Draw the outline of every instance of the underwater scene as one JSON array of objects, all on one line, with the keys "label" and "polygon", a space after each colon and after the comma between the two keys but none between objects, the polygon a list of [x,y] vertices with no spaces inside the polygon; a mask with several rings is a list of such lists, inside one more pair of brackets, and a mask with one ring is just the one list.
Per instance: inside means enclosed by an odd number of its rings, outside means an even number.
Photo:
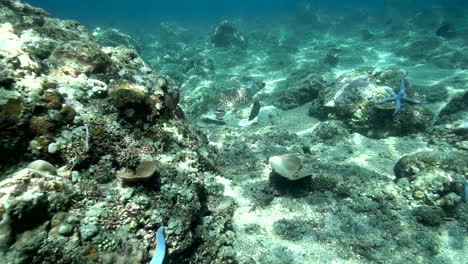
[{"label": "underwater scene", "polygon": [[0,264],[90,264],[213,264],[370,264],[468,264],[468,1],[464,0],[288,0],[225,1],[155,0],[126,1],[0,0]]}]

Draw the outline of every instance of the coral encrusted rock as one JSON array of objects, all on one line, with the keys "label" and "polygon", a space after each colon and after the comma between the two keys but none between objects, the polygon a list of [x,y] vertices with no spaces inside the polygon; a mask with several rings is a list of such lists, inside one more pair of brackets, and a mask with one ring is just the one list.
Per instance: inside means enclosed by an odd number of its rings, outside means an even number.
[{"label": "coral encrusted rock", "polygon": [[[421,106],[422,104],[414,105],[406,104],[398,115],[394,116],[395,108],[394,104],[378,104],[379,100],[387,97],[387,93],[383,87],[399,87],[401,80],[405,79],[406,75],[403,71],[396,69],[388,69],[381,71],[376,71],[370,68],[365,68],[354,71],[345,73],[338,78],[334,83],[325,87],[319,94],[318,101],[311,106],[309,114],[320,119],[324,120],[332,118],[340,120],[351,130],[372,138],[382,138],[390,136],[402,136],[424,131],[429,127],[430,113]],[[417,98],[411,94],[413,91],[410,85],[407,91],[408,97]]]}]

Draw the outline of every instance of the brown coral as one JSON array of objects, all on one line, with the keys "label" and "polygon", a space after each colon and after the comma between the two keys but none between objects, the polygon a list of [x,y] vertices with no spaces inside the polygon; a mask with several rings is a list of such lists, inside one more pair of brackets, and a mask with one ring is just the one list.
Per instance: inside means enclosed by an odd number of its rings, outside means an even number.
[{"label": "brown coral", "polygon": [[66,105],[61,109],[60,113],[63,115],[65,123],[71,123],[74,119],[77,114],[76,111],[70,106]]},{"label": "brown coral", "polygon": [[110,88],[110,93],[115,107],[119,109],[123,109],[143,104],[145,104],[147,96],[144,90],[136,85],[124,81]]},{"label": "brown coral", "polygon": [[151,95],[143,86],[124,81],[110,88],[110,94],[113,103],[123,116],[133,120],[138,117],[146,121],[151,121],[160,114],[160,110],[163,108],[163,92]]},{"label": "brown coral", "polygon": [[16,139],[18,136],[18,130],[17,123],[12,120],[1,120],[0,125],[0,139],[4,139],[11,140]]},{"label": "brown coral", "polygon": [[63,101],[63,97],[58,93],[51,91],[45,91],[43,95],[43,97],[47,102],[47,108],[52,109],[60,109],[62,105]]},{"label": "brown coral", "polygon": [[5,117],[17,117],[21,114],[22,110],[22,101],[19,99],[9,99],[7,103],[3,105],[0,105],[0,116]]},{"label": "brown coral", "polygon": [[46,135],[51,133],[55,129],[55,125],[48,119],[44,116],[35,116],[30,119],[29,126],[31,132],[37,135]]}]

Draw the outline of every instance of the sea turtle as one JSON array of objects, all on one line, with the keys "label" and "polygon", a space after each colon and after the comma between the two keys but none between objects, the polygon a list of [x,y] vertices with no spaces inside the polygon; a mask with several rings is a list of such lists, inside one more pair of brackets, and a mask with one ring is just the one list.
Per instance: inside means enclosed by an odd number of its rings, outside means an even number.
[{"label": "sea turtle", "polygon": [[220,95],[216,101],[215,106],[213,113],[215,115],[206,115],[202,117],[202,121],[206,123],[216,124],[221,125],[225,125],[224,117],[228,111],[235,111],[246,107],[252,104],[252,108],[250,112],[249,119],[250,120],[254,119],[258,114],[260,109],[260,102],[258,99],[254,99],[254,95],[266,86],[265,82],[260,82],[255,84],[248,88],[244,86],[236,89],[231,89],[224,92]]}]

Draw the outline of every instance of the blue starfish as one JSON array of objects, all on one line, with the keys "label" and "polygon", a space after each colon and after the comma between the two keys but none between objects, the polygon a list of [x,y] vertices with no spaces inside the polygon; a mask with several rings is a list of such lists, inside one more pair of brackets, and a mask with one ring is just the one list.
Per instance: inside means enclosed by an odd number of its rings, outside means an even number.
[{"label": "blue starfish", "polygon": [[406,92],[405,94],[406,86],[406,81],[403,79],[400,84],[400,90],[397,95],[392,88],[386,86],[386,87],[383,88],[392,96],[379,100],[378,102],[379,104],[391,101],[395,101],[396,107],[395,105],[395,110],[393,116],[394,116],[400,112],[402,106],[402,102],[404,101],[416,104],[420,103],[420,101],[406,97]]}]

